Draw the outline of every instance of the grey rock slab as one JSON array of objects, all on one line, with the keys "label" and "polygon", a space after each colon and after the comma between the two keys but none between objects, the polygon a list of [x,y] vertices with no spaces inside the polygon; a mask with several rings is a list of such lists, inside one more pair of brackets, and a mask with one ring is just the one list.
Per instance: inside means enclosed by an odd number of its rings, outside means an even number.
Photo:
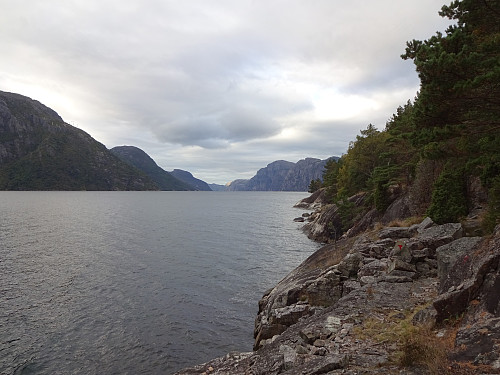
[{"label": "grey rock slab", "polygon": [[379,231],[379,238],[383,239],[388,238],[395,239],[404,238],[408,238],[412,237],[412,235],[408,227],[388,227]]},{"label": "grey rock slab", "polygon": [[444,285],[447,279],[453,277],[450,273],[452,266],[458,261],[467,261],[472,256],[471,251],[482,239],[481,237],[464,237],[439,247],[436,250],[436,254],[438,269],[438,276],[442,285]]}]

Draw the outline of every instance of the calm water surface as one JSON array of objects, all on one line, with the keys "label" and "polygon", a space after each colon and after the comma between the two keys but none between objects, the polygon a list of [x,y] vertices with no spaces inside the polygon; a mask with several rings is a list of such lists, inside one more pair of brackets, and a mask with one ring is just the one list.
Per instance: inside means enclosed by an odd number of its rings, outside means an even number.
[{"label": "calm water surface", "polygon": [[238,192],[224,193],[210,192],[0,192],[0,374],[169,374],[181,368],[203,362],[231,351],[250,351],[253,343],[253,324],[257,311],[257,303],[265,290],[271,287],[319,247],[308,239],[292,220],[302,212],[291,207],[308,193]]}]

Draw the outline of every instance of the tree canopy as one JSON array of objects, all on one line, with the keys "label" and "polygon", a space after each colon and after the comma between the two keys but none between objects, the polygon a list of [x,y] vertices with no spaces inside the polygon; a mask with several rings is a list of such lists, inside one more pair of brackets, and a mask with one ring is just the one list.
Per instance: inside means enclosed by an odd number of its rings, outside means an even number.
[{"label": "tree canopy", "polygon": [[[414,40],[407,42],[405,53],[400,57],[413,61],[421,83],[419,92],[413,102],[409,101],[388,120],[384,131],[379,131],[371,124],[351,143],[347,152],[338,162],[327,164],[322,183],[330,190],[333,201],[339,201],[346,196],[364,190],[372,198],[367,201],[382,211],[387,205],[387,189],[394,185],[409,186],[422,179],[432,186],[428,199],[428,214],[437,222],[454,221],[468,213],[466,183],[473,176],[480,177],[483,186],[489,189],[490,201],[489,219],[493,226],[499,220],[500,174],[500,2],[496,0],[457,0],[442,7],[439,14],[457,22],[442,33],[438,32],[427,40]],[[440,167],[436,176],[423,176],[426,169],[421,166],[431,162]]]}]

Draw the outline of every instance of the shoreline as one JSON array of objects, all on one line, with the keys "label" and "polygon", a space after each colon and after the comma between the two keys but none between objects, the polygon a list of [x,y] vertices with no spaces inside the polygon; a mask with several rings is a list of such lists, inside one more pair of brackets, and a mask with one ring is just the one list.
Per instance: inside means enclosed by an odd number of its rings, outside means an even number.
[{"label": "shoreline", "polygon": [[[344,238],[320,248],[261,297],[254,330],[254,352],[231,353],[208,362],[178,371],[175,375],[240,374],[320,374],[324,373],[371,374],[400,373],[401,362],[395,357],[400,351],[403,338],[394,333],[403,325],[410,325],[418,331],[428,327],[441,327],[439,331],[435,328],[426,335],[450,338],[457,330],[442,324],[453,315],[465,314],[470,303],[477,307],[474,315],[489,313],[493,322],[500,319],[499,315],[490,312],[491,308],[481,303],[481,295],[490,295],[495,284],[484,284],[485,268],[500,283],[499,269],[500,253],[500,225],[492,238],[478,237],[466,237],[460,223],[437,225],[428,218],[409,227],[387,227]],[[416,362],[406,366],[407,374],[419,374],[420,369],[431,364]],[[376,340],[381,331],[396,336],[382,345]],[[500,358],[482,362],[494,371],[500,367]],[[461,325],[458,330],[478,332],[480,326]],[[459,272],[450,280],[450,271],[468,266],[469,273]],[[461,347],[473,346],[471,334],[460,342]],[[471,260],[470,253],[492,254],[488,257],[477,256]],[[465,359],[473,355],[466,349],[461,354]],[[493,337],[500,339],[500,328],[496,328]],[[377,329],[372,329],[366,324],[378,325]],[[453,366],[461,366],[460,361],[455,361]],[[404,254],[397,254],[398,245]],[[452,359],[440,358],[443,363]]]}]

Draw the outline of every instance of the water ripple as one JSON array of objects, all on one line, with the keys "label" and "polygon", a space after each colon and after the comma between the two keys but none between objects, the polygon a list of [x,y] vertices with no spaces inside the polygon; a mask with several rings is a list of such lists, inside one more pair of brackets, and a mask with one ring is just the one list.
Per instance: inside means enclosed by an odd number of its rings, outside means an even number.
[{"label": "water ripple", "polygon": [[236,350],[251,350],[254,319],[258,300],[264,292],[308,256],[318,246],[305,238],[292,220],[298,214],[291,206],[303,196],[296,193],[266,193],[94,192],[0,192],[0,374],[164,374]]}]

